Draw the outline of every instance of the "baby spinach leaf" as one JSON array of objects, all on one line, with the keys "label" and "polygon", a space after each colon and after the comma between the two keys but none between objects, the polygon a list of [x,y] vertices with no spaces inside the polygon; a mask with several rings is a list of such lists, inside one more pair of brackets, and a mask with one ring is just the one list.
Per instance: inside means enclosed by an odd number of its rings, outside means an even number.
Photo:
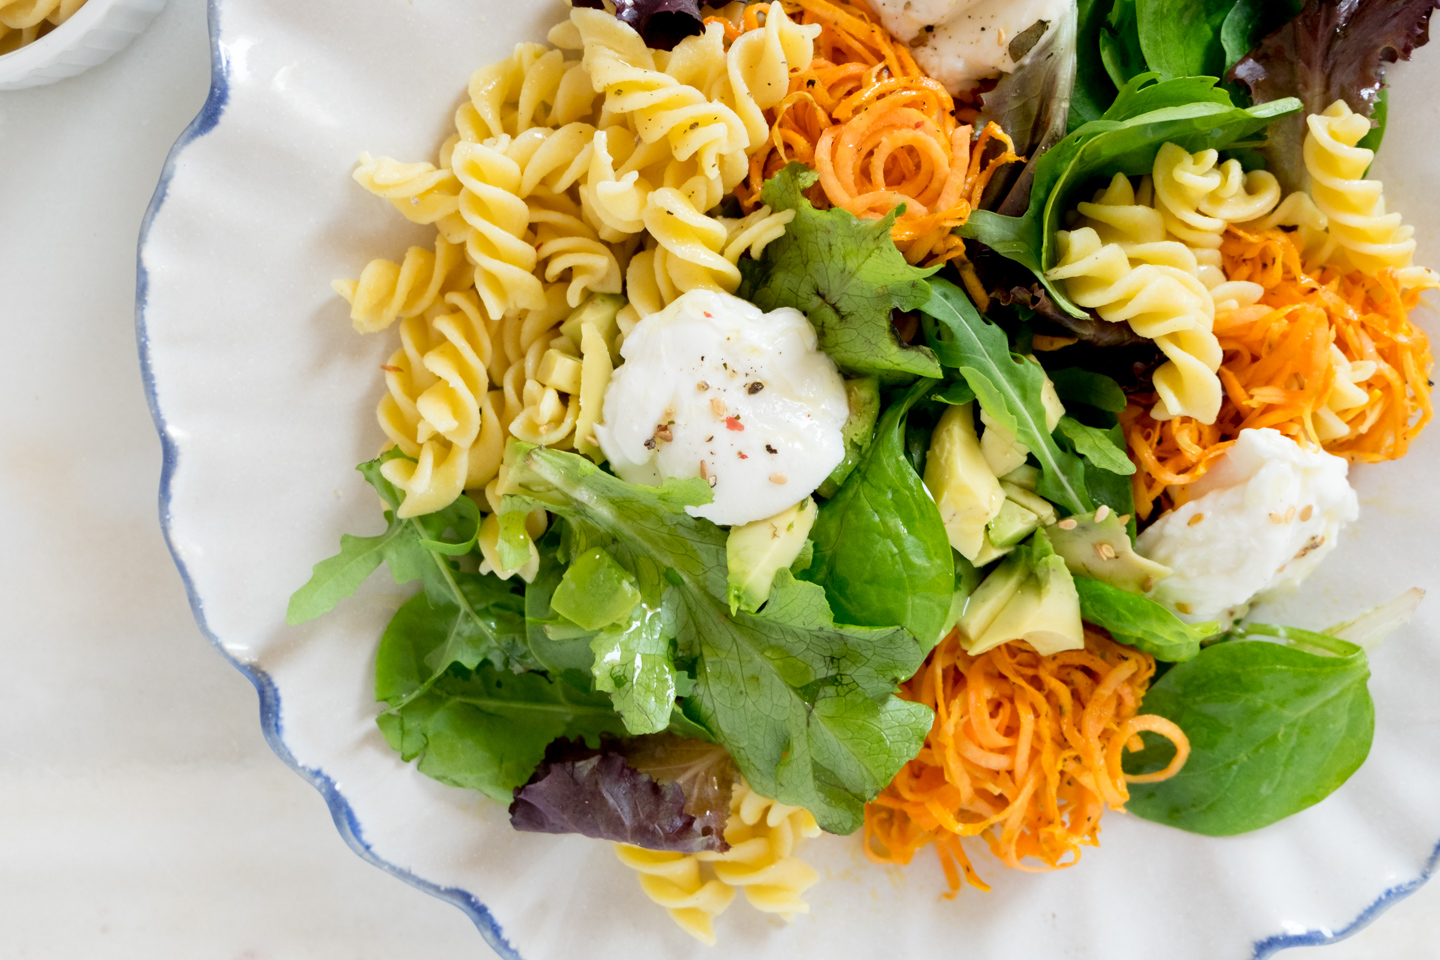
[{"label": "baby spinach leaf", "polygon": [[1075,451],[1090,463],[1102,470],[1124,476],[1134,475],[1135,467],[1126,454],[1123,434],[1118,427],[1106,430],[1086,425],[1067,415],[1062,417],[1058,424],[1058,429],[1071,443]]},{"label": "baby spinach leaf", "polygon": [[1280,28],[1299,13],[1303,6],[1303,0],[1238,0],[1224,19],[1220,32],[1220,38],[1225,56],[1225,70],[1228,71],[1258,45],[1265,36]]},{"label": "baby spinach leaf", "polygon": [[1221,29],[1235,4],[1235,0],[1138,0],[1136,7],[1138,39],[1147,65],[1165,79],[1187,76],[1220,76],[1225,65],[1225,54],[1222,44]]},{"label": "baby spinach leaf", "polygon": [[1087,405],[1101,411],[1117,414],[1124,410],[1128,402],[1126,395],[1123,390],[1113,378],[1081,368],[1067,368],[1047,371],[1058,396],[1067,407],[1079,404]]},{"label": "baby spinach leaf", "polygon": [[1146,597],[1091,578],[1076,576],[1074,580],[1080,600],[1082,619],[1109,631],[1116,641],[1147,653],[1162,661],[1179,662],[1190,660],[1199,655],[1201,642],[1219,631],[1218,624],[1210,623],[1192,625],[1184,623],[1162,605]]},{"label": "baby spinach leaf", "polygon": [[1009,429],[1038,459],[1042,473],[1036,492],[1069,513],[1082,513],[1094,508],[1085,486],[1084,467],[1079,458],[1059,448],[1047,427],[1041,393],[1046,377],[1039,365],[1012,357],[1008,340],[1001,328],[982,318],[964,292],[948,281],[936,280],[931,282],[932,298],[922,309],[927,318],[926,331],[932,346],[946,367],[956,368],[975,393],[986,413]]},{"label": "baby spinach leaf", "polygon": [[817,211],[803,194],[819,177],[800,163],[791,163],[769,180],[762,189],[762,200],[777,211],[794,210],[796,215],[783,236],[770,244],[760,260],[741,260],[743,280],[738,295],[767,311],[789,306],[803,311],[817,331],[819,347],[850,375],[875,375],[885,384],[908,383],[916,377],[938,378],[942,373],[933,355],[924,347],[909,347],[898,339],[891,322],[892,310],[913,311],[930,297],[925,279],[936,271],[910,266],[889,237],[898,209],[878,220],[861,219],[841,209]]},{"label": "baby spinach leaf", "polygon": [[879,629],[837,625],[821,586],[796,581],[787,569],[778,572],[768,601],[758,614],[730,614],[726,594],[725,533],[712,523],[683,513],[684,484],[658,489],[627,484],[577,455],[540,448],[526,448],[516,457],[505,502],[509,509],[528,509],[542,503],[571,522],[583,523],[614,539],[610,554],[633,573],[639,557],[652,560],[678,597],[676,660],[694,668],[694,691],[685,701],[684,716],[703,724],[729,751],[749,783],[763,795],[808,808],[828,831],[847,834],[861,826],[864,806],[919,749],[932,718],[927,708],[895,697],[896,684],[917,670],[925,654],[917,640],[899,626]]},{"label": "baby spinach leaf", "polygon": [[1264,130],[1276,118],[1299,110],[1299,101],[1286,98],[1244,109],[1235,106],[1213,77],[1184,77],[1154,83],[1155,74],[1142,74],[1125,83],[1102,118],[1077,128],[1038,161],[1028,209],[1022,217],[1008,217],[977,209],[957,231],[1026,266],[1039,277],[1057,306],[1075,317],[1088,317],[1057,285],[1044,280],[1043,274],[1057,259],[1054,236],[1081,193],[1097,178],[1121,172],[1131,176],[1150,173],[1160,145],[1172,141],[1188,150],[1225,149]]},{"label": "baby spinach leaf", "polygon": [[[1328,637],[1327,648],[1244,639],[1230,640],[1205,648],[1200,655],[1169,670],[1144,697],[1144,712],[1161,715],[1177,723],[1191,742],[1190,758],[1175,777],[1155,784],[1133,784],[1128,809],[1138,816],[1205,835],[1228,836],[1262,828],[1319,802],[1344,783],[1368,756],[1374,729],[1374,707],[1366,684],[1370,668],[1361,648]],[[1127,773],[1148,773],[1163,766],[1174,751],[1168,743],[1154,743],[1125,761]]]},{"label": "baby spinach leaf", "polygon": [[1068,131],[1073,131],[1087,122],[1099,119],[1113,101],[1117,88],[1108,73],[1101,55],[1101,37],[1108,24],[1108,15],[1114,0],[1079,0],[1078,11],[1077,67],[1068,120]]},{"label": "baby spinach leaf", "polygon": [[1136,0],[1114,0],[1098,38],[1101,60],[1115,88],[1122,88],[1135,77],[1149,71],[1140,42]]},{"label": "baby spinach leaf", "polygon": [[913,405],[926,396],[936,383],[925,381],[914,386],[884,412],[873,441],[854,472],[833,498],[822,506],[811,534],[815,553],[803,578],[822,586],[836,616],[845,622],[871,626],[902,626],[927,647],[937,641],[951,602],[955,575],[951,548],[938,510],[906,456],[904,443],[906,419]]}]

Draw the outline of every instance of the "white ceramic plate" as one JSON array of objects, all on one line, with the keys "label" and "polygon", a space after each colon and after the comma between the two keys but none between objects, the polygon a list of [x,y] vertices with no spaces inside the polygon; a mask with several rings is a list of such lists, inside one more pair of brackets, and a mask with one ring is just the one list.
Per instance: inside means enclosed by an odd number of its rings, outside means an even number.
[{"label": "white ceramic plate", "polygon": [[[1432,481],[1440,462],[1439,426],[1401,464],[1356,470],[1363,520],[1284,614],[1301,626],[1324,627],[1416,584],[1434,592],[1416,622],[1373,655],[1377,729],[1371,757],[1346,786],[1324,803],[1258,834],[1223,840],[1201,838],[1114,813],[1105,819],[1102,846],[1074,869],[1048,874],[1006,873],[981,853],[976,864],[996,890],[942,901],[943,876],[928,854],[904,871],[870,866],[854,838],[825,837],[806,848],[824,879],[811,893],[811,914],[788,926],[737,904],[717,924],[722,948],[709,952],[674,927],[602,842],[511,832],[504,809],[474,793],[443,786],[402,763],[376,731],[371,672],[378,637],[403,595],[381,573],[334,613],[300,629],[283,623],[287,598],[345,533],[378,529],[376,499],[353,470],[382,440],[372,415],[392,337],[359,337],[328,284],[380,254],[395,258],[424,235],[353,184],[349,174],[361,149],[408,159],[432,158],[474,68],[503,56],[518,39],[539,39],[563,11],[557,0],[211,0],[215,84],[208,104],[174,151],[157,192],[140,247],[138,339],[165,456],[161,514],[199,621],[222,652],[251,677],[260,693],[265,732],[278,753],[324,793],[342,833],[362,857],[464,908],[490,944],[504,957],[904,957],[955,945],[973,955],[1236,960],[1344,936],[1417,887],[1435,867],[1440,826],[1440,653],[1432,639],[1440,616],[1440,515]],[[1395,69],[1389,138],[1377,167],[1395,207],[1418,225],[1421,257],[1440,262],[1440,216],[1425,200],[1440,175],[1440,99],[1424,95],[1440,81],[1440,50],[1424,49],[1419,63]]]}]

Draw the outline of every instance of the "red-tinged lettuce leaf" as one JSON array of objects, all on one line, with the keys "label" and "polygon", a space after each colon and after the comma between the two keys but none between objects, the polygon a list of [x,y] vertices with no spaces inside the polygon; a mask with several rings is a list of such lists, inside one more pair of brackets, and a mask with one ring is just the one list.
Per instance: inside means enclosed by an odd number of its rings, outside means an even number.
[{"label": "red-tinged lettuce leaf", "polygon": [[659,736],[609,744],[603,752],[578,749],[568,759],[549,759],[538,768],[528,784],[518,790],[509,811],[514,829],[556,834],[577,833],[589,837],[633,844],[650,849],[686,853],[727,850],[723,837],[734,767],[723,749],[702,742]]},{"label": "red-tinged lettuce leaf", "polygon": [[1427,43],[1429,18],[1440,0],[1309,0],[1298,16],[1261,40],[1258,46],[1233,66],[1228,79],[1245,84],[1257,104],[1294,96],[1302,101],[1304,110],[1273,123],[1263,152],[1270,168],[1287,190],[1303,189],[1308,181],[1301,154],[1305,132],[1304,115],[1321,112],[1337,100],[1343,100],[1355,111],[1371,118],[1381,93],[1386,64],[1409,59],[1414,49]]},{"label": "red-tinged lettuce leaf", "polygon": [[[685,37],[700,34],[704,28],[698,0],[615,0],[615,16],[638,32],[649,48],[670,51]],[[596,9],[604,9],[603,0],[572,0],[572,6]]]}]

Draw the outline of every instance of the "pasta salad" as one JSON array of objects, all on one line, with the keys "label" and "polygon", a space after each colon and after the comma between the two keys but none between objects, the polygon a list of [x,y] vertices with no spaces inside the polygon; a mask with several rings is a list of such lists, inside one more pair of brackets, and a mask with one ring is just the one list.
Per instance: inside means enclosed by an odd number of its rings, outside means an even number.
[{"label": "pasta salad", "polygon": [[1252,603],[1300,585],[1360,514],[1348,467],[1400,458],[1431,417],[1429,341],[1409,315],[1440,277],[1414,262],[1414,233],[1368,173],[1385,128],[1384,67],[1425,42],[1433,2],[1222,4],[1210,24],[1177,24],[1158,0],[1037,0],[1001,5],[959,0],[790,0],[702,7],[693,0],[579,0],[545,37],[476,72],[433,163],[362,154],[354,179],[435,239],[334,284],[360,334],[399,332],[377,413],[383,449],[358,469],[382,499],[386,532],[343,540],[290,600],[292,624],[329,612],[384,563],[397,583],[419,583],[381,636],[374,683],[385,740],[423,774],[506,805],[515,829],[609,840],[648,896],[695,938],[715,943],[714,920],[735,901],[793,920],[818,876],[800,854],[821,832],[854,837],[873,862],[904,865],[926,847],[938,854],[952,897],[996,870],[1073,867],[1109,808],[1212,837],[1258,830],[1324,799],[1364,762],[1375,728],[1366,649],[1414,613],[1418,589],[1321,632],[1253,621]]}]

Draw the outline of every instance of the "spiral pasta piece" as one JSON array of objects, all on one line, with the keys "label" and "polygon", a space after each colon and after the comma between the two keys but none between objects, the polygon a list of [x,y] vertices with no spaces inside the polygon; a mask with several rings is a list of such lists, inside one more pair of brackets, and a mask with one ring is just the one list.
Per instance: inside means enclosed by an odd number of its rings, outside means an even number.
[{"label": "spiral pasta piece", "polygon": [[541,281],[533,275],[538,255],[528,237],[529,209],[519,194],[523,171],[517,160],[507,154],[515,142],[507,137],[485,143],[462,142],[455,147],[452,161],[456,175],[463,188],[459,198],[459,213],[469,229],[465,249],[474,269],[474,283],[490,316],[500,316],[522,309],[535,309],[545,302]]},{"label": "spiral pasta piece", "polygon": [[474,284],[466,269],[463,249],[447,241],[444,236],[437,236],[434,253],[419,247],[411,247],[400,264],[382,259],[373,260],[363,270],[358,280],[338,280],[331,286],[350,303],[352,324],[359,333],[370,333],[385,329],[397,319],[415,317],[429,309],[448,292],[463,290]]},{"label": "spiral pasta piece", "polygon": [[568,274],[570,279],[566,287],[567,304],[574,309],[592,292],[619,294],[622,289],[622,270],[613,248],[601,241],[595,231],[582,219],[580,206],[566,194],[540,189],[526,197],[533,226],[538,268],[547,282],[553,282]]},{"label": "spiral pasta piece", "polygon": [[725,834],[728,851],[687,854],[651,851],[625,844],[615,844],[620,861],[640,873],[641,888],[653,900],[666,908],[682,929],[706,943],[714,945],[713,919],[730,906],[738,888],[754,908],[792,920],[809,909],[802,895],[819,879],[815,870],[795,855],[800,839],[818,837],[821,831],[809,811],[775,802],[757,794],[742,780],[735,782]]},{"label": "spiral pasta piece", "polygon": [[397,514],[402,518],[422,515],[449,505],[467,488],[481,487],[496,475],[503,453],[504,435],[494,406],[499,394],[489,390],[488,366],[494,350],[490,332],[474,290],[449,294],[425,315],[406,318],[400,328],[401,345],[385,365],[387,392],[377,411],[377,418],[388,439],[411,459],[390,460],[382,468],[382,474],[406,494]]},{"label": "spiral pasta piece", "polygon": [[[646,144],[666,140],[676,160],[697,158],[701,175],[720,184],[722,194],[732,189],[745,176],[748,133],[736,111],[658,67],[655,52],[648,49],[636,31],[603,10],[574,8],[570,15],[584,42],[584,62],[596,91],[606,93],[605,110],[610,116],[627,120]],[[699,36],[686,37],[667,57],[678,73],[696,78],[708,68],[715,76],[724,75],[725,63],[722,28],[714,24]]]},{"label": "spiral pasta piece", "polygon": [[1404,224],[1399,212],[1387,212],[1381,182],[1364,178],[1375,152],[1357,145],[1370,129],[1370,120],[1353,112],[1343,100],[1338,100],[1323,112],[1306,117],[1309,129],[1303,147],[1305,165],[1311,179],[1310,196],[1328,222],[1328,233],[1336,248],[1328,259],[1336,265],[1373,273],[1386,268],[1401,271],[1404,286],[1440,287],[1440,280],[1431,270],[1410,270],[1416,245],[1413,227]]},{"label": "spiral pasta piece", "polygon": [[566,61],[561,50],[549,50],[539,43],[520,43],[511,57],[475,71],[469,83],[469,101],[457,111],[456,124],[463,139],[478,142],[503,136],[514,137],[534,127],[560,127],[590,116],[596,93],[584,64],[579,61]]},{"label": "spiral pasta piece", "polygon": [[353,175],[355,180],[371,194],[388,200],[406,219],[419,224],[431,224],[458,212],[461,186],[453,171],[424,162],[407,164],[387,157],[376,158],[367,153],[361,153],[360,163]]},{"label": "spiral pasta piece", "polygon": [[6,54],[35,41],[66,22],[87,0],[0,0],[0,55]]},{"label": "spiral pasta piece", "polygon": [[1223,355],[1213,331],[1216,305],[1202,280],[1195,251],[1182,241],[1171,239],[1164,212],[1142,203],[1150,189],[1143,183],[1140,195],[1121,173],[1092,202],[1079,204],[1076,230],[1058,232],[1059,263],[1045,275],[1050,280],[1065,280],[1066,290],[1077,305],[1095,310],[1103,320],[1128,323],[1135,333],[1154,341],[1168,359],[1153,375],[1159,400],[1151,416],[1165,420],[1177,415],[1193,416],[1202,422],[1212,422],[1219,411],[1222,389],[1217,373]]},{"label": "spiral pasta piece", "polygon": [[741,119],[747,132],[747,152],[752,152],[764,145],[770,134],[770,125],[763,112],[781,103],[789,91],[791,69],[806,69],[814,58],[814,42],[822,30],[820,24],[800,25],[789,18],[779,0],[773,0],[766,10],[763,27],[743,33],[732,42],[726,58],[728,88],[722,98]]}]

